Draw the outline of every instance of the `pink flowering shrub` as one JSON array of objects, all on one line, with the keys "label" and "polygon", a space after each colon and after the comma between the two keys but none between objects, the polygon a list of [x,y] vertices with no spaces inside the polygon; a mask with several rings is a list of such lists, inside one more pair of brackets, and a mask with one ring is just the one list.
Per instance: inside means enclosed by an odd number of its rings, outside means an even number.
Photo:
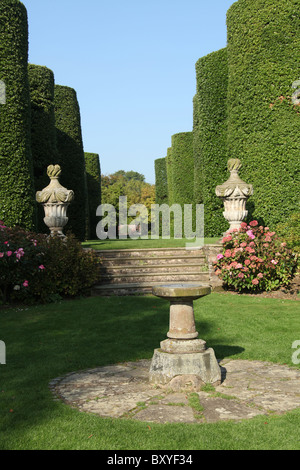
[{"label": "pink flowering shrub", "polygon": [[248,225],[243,222],[239,231],[236,230],[231,232],[223,238],[223,251],[217,255],[217,259],[214,264],[215,272],[223,281],[225,286],[240,291],[270,291],[289,284],[295,272],[297,264],[297,257],[275,233],[270,231],[268,227],[259,226],[257,221],[255,220]]},{"label": "pink flowering shrub", "polygon": [[5,303],[17,300],[25,303],[48,302],[64,298],[87,294],[90,288],[99,279],[100,271],[100,261],[96,253],[83,250],[79,241],[70,233],[66,241],[58,237],[47,239],[46,235],[29,232],[18,227],[8,228],[0,220],[0,301]]},{"label": "pink flowering shrub", "polygon": [[41,240],[41,236],[24,230],[18,227],[11,228],[7,227],[0,220],[0,297],[5,303],[9,298],[22,297],[27,296],[27,291],[31,284],[35,282],[36,278],[43,275],[43,269],[41,268],[45,255],[41,249],[40,244]]}]

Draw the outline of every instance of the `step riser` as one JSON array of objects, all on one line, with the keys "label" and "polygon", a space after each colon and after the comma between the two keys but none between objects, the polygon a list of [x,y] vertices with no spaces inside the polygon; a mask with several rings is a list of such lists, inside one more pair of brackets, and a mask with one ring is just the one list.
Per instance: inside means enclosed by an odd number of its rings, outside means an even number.
[{"label": "step riser", "polygon": [[132,288],[128,287],[125,289],[121,288],[111,289],[107,289],[102,291],[96,290],[92,290],[92,295],[95,296],[116,296],[137,295],[144,295],[151,294],[152,292],[152,287],[146,288]]},{"label": "step riser", "polygon": [[[190,281],[203,282],[209,280],[209,275],[205,273],[197,274],[183,273],[185,274],[179,273],[181,274],[167,274],[163,275],[159,274],[155,276],[151,275],[148,275],[147,280],[154,282],[164,283],[165,282],[185,282]],[[103,278],[103,284],[116,284],[131,283],[135,283],[142,279],[146,280],[146,276],[138,275],[136,276],[121,276],[110,278],[112,277],[107,277]]]},{"label": "step riser", "polygon": [[138,266],[136,267],[151,265],[175,265],[180,264],[184,265],[188,264],[193,265],[195,264],[200,265],[207,265],[205,257],[181,258],[159,258],[128,258],[106,259],[101,259],[101,264],[106,267],[115,266]]},{"label": "step riser", "polygon": [[209,283],[209,275],[206,257],[202,249],[194,250],[190,250],[183,248],[175,249],[155,249],[133,250],[98,250],[97,253],[101,261],[101,272],[98,286],[94,286],[93,295],[119,295],[141,295],[152,294],[152,285],[185,282]]},{"label": "step riser", "polygon": [[193,265],[187,266],[165,266],[143,267],[115,267],[101,268],[102,276],[108,275],[112,275],[133,274],[138,275],[146,273],[152,274],[161,273],[159,274],[168,273],[173,273],[182,272],[183,270],[187,273],[200,273],[207,272],[207,268],[205,265],[201,266]]},{"label": "step riser", "polygon": [[106,250],[102,251],[98,250],[94,252],[102,259],[117,258],[121,258],[125,257],[130,258],[134,258],[138,257],[143,258],[151,258],[169,256],[169,257],[176,256],[181,256],[184,258],[187,256],[193,257],[204,256],[203,250],[189,250],[184,248],[177,250],[144,250],[145,251],[139,250],[121,250],[123,251]]}]

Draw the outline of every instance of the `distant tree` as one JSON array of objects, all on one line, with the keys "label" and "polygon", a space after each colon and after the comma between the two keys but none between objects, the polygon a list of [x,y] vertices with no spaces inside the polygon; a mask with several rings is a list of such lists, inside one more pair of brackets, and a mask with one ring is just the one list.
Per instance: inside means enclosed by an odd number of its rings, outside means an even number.
[{"label": "distant tree", "polygon": [[[115,207],[117,216],[118,218],[119,204],[119,196],[127,196],[127,208],[135,204],[144,204],[147,208],[149,212],[149,219],[150,217],[150,212],[151,204],[155,204],[155,186],[145,182],[145,176],[139,173],[132,171],[127,172],[120,170],[110,175],[101,175],[101,184],[102,204],[111,204]],[[133,218],[134,217],[129,217],[128,224]]]}]

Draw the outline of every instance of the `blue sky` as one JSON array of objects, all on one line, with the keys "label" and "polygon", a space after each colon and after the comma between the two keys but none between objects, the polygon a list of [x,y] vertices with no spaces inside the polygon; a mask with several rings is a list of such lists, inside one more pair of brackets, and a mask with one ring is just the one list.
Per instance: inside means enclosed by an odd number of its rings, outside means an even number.
[{"label": "blue sky", "polygon": [[154,159],[165,157],[173,134],[192,130],[193,120],[193,99],[196,89],[195,64],[199,58],[226,46],[227,39],[226,26],[226,11],[235,2],[231,0],[87,0],[22,0],[28,12],[29,34],[29,63],[47,66],[54,72],[56,84],[72,87],[76,90],[80,108],[84,151],[100,154],[102,174],[109,174],[121,169],[126,171],[133,170],[144,174],[147,182],[155,184]]}]

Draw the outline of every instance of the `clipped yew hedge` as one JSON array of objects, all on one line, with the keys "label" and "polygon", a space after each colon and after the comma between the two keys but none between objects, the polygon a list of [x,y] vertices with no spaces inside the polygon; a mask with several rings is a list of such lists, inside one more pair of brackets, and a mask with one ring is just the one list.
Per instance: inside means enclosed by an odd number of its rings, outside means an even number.
[{"label": "clipped yew hedge", "polygon": [[230,157],[242,159],[243,167],[240,176],[247,182],[253,184],[254,194],[248,202],[249,217],[273,228],[290,214],[299,210],[300,164],[300,150],[299,129],[300,123],[299,106],[293,102],[292,96],[295,90],[292,86],[300,77],[299,51],[300,47],[300,3],[294,0],[240,0],[231,6],[227,13],[229,81],[228,86],[228,148]]},{"label": "clipped yew hedge", "polygon": [[171,139],[172,143],[172,187],[173,197],[172,202],[183,206],[185,204],[192,204],[194,197],[194,167],[193,144],[193,132],[181,132],[183,133],[174,134]]},{"label": "clipped yew hedge", "polygon": [[66,227],[65,232],[69,230],[81,241],[86,238],[88,214],[87,211],[87,186],[85,172],[85,162],[82,138],[80,110],[75,89],[65,86],[55,85],[54,90],[55,118],[57,145],[62,172],[60,183],[68,189],[74,191],[75,195],[74,201],[69,205],[68,212],[69,221]]},{"label": "clipped yew hedge", "polygon": [[202,192],[203,186],[202,175],[203,173],[202,168],[202,164],[200,156],[200,136],[201,130],[199,120],[199,97],[197,92],[193,99],[193,142],[194,164],[194,203],[199,204],[203,203],[203,190]]},{"label": "clipped yew hedge", "polygon": [[99,154],[93,153],[89,153],[85,152],[85,164],[86,168],[87,188],[88,194],[89,216],[89,234],[91,239],[97,239],[96,231],[96,227],[100,217],[96,217],[96,212],[97,208],[101,203],[101,168],[100,163]]},{"label": "clipped yew hedge", "polygon": [[17,0],[0,0],[0,80],[6,84],[6,104],[0,104],[0,218],[8,226],[19,225],[27,229],[33,229],[36,221],[36,208],[33,182],[32,161],[30,141],[30,103],[27,66],[28,60],[28,32],[27,11],[23,4]]},{"label": "clipped yew hedge", "polygon": [[[34,184],[37,191],[39,191],[49,184],[49,179],[47,175],[47,166],[59,163],[58,158],[56,142],[55,117],[54,108],[54,76],[53,71],[44,66],[28,64],[28,72],[30,93],[31,113],[31,145],[33,164]],[[47,232],[49,231],[43,221],[44,215],[43,207],[40,203],[38,206],[38,215],[37,230],[41,232]]]},{"label": "clipped yew hedge", "polygon": [[204,203],[204,211],[205,235],[212,237],[221,235],[229,227],[223,216],[223,202],[215,194],[215,187],[228,179],[227,164],[228,159],[227,148],[227,87],[228,79],[227,50],[224,48],[199,59],[196,64],[196,73],[197,93],[194,99],[194,144],[195,184],[194,190],[195,204]]},{"label": "clipped yew hedge", "polygon": [[166,158],[155,159],[155,180],[156,200],[156,204],[168,204],[168,188],[167,171],[167,167]]},{"label": "clipped yew hedge", "polygon": [[171,206],[173,203],[173,183],[172,164],[172,148],[170,147],[169,146],[167,150],[166,163],[167,178],[168,194],[168,204]]}]

